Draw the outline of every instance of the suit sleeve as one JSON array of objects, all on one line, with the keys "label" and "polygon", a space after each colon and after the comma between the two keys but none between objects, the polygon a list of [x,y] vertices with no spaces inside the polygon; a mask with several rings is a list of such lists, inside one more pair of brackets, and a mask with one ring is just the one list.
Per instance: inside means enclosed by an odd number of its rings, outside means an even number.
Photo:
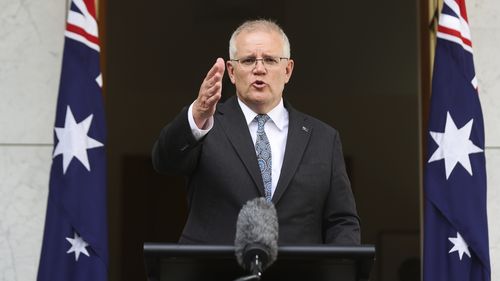
[{"label": "suit sleeve", "polygon": [[187,115],[188,107],[185,107],[176,117],[176,118],[161,130],[160,135],[153,147],[152,154],[153,166],[156,171],[162,173],[172,172],[189,176],[196,167],[201,149],[201,140],[197,141],[193,135],[189,123]]},{"label": "suit sleeve", "polygon": [[339,134],[335,132],[333,147],[331,181],[329,194],[324,209],[324,224],[323,222],[325,243],[341,245],[360,245],[360,222],[357,213],[353,194],[351,188],[349,179],[346,172],[344,159],[342,151],[342,147]]}]

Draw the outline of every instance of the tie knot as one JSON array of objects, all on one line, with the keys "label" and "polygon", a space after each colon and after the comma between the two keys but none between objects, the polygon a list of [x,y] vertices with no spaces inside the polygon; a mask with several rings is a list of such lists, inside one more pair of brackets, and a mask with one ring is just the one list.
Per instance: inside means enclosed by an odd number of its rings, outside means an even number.
[{"label": "tie knot", "polygon": [[260,129],[261,127],[263,130],[264,124],[271,118],[266,114],[259,114],[255,117],[255,121],[256,120],[258,124],[258,128]]}]

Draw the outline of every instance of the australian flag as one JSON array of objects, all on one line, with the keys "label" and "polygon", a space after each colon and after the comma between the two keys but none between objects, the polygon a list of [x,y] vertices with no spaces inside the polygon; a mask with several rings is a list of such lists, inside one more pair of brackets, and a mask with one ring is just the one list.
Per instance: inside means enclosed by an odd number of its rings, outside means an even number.
[{"label": "australian flag", "polygon": [[48,201],[43,242],[37,280],[42,281],[100,281],[107,280],[108,257],[106,195],[106,158],[105,149],[106,133],[101,82],[98,30],[94,0],[73,0],[70,5],[67,20],[61,78],[56,112],[54,136],[54,147],[50,178]]},{"label": "australian flag", "polygon": [[445,0],[439,20],[432,86],[432,93],[430,109],[428,144],[424,182],[424,281],[490,281],[490,270],[486,198],[485,144],[483,118],[478,93],[473,61],[473,54],[470,33],[466,11],[465,0]]}]

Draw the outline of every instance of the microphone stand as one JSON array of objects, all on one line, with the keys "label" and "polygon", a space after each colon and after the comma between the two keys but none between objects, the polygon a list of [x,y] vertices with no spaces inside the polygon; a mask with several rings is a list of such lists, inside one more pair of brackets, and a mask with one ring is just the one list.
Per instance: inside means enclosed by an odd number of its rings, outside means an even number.
[{"label": "microphone stand", "polygon": [[262,263],[260,262],[259,255],[255,254],[252,259],[251,257],[250,260],[250,270],[252,273],[251,275],[245,276],[239,278],[234,280],[235,281],[243,281],[256,280],[260,280],[262,275]]},{"label": "microphone stand", "polygon": [[235,281],[243,281],[256,280],[260,280],[260,276],[256,275],[247,275],[249,276],[244,276],[234,280]]}]

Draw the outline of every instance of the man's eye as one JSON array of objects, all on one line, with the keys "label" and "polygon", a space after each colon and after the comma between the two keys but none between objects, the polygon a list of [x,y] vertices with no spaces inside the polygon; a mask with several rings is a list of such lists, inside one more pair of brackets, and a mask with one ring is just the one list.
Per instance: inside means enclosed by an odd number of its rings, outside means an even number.
[{"label": "man's eye", "polygon": [[268,57],[264,58],[265,65],[266,64],[271,65],[279,63],[277,62],[279,61],[275,58],[271,57]]},{"label": "man's eye", "polygon": [[242,64],[247,65],[251,65],[255,64],[256,59],[254,58],[244,58],[246,59],[242,59],[241,62]]}]

